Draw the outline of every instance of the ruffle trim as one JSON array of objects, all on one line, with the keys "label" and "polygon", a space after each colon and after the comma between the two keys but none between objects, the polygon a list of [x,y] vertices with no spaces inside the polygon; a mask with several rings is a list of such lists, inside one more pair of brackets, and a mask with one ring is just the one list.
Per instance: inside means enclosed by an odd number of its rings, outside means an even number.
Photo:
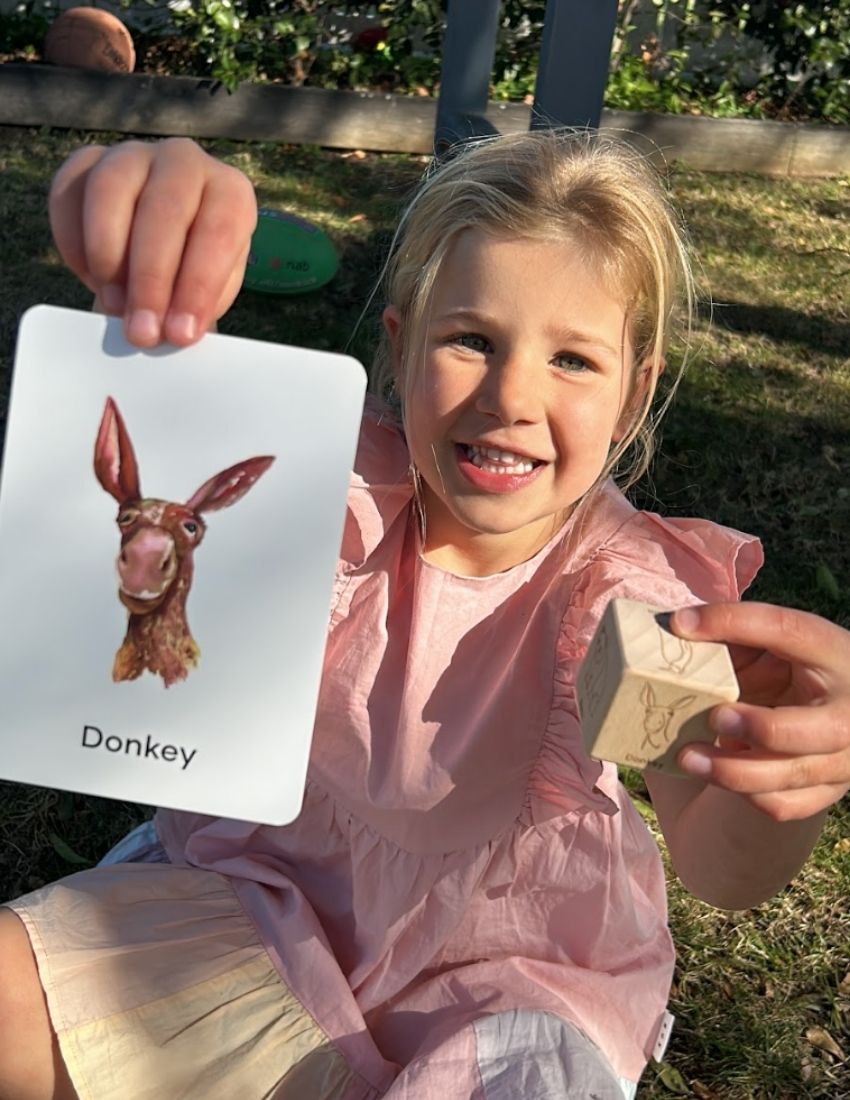
[{"label": "ruffle trim", "polygon": [[402,434],[386,407],[374,397],[367,397],[348,498],[348,507],[339,564],[344,574],[359,568],[379,545],[389,528],[413,500],[413,487],[409,472],[410,459]]},{"label": "ruffle trim", "polygon": [[664,519],[655,513],[634,512],[614,530],[579,571],[563,578],[571,590],[559,635],[551,715],[529,783],[522,816],[528,824],[539,825],[553,817],[576,811],[597,811],[610,815],[618,812],[616,765],[593,761],[585,752],[575,690],[578,671],[601,615],[610,600],[617,597],[647,601],[672,609],[705,602],[738,600],[754,578],[763,561],[762,545],[755,537],[699,519]]}]

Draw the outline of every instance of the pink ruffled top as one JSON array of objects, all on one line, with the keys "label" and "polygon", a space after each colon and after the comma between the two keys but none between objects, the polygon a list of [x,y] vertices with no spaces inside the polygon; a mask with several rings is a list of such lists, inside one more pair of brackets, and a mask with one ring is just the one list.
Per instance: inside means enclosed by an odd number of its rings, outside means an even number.
[{"label": "pink ruffled top", "polygon": [[668,994],[674,956],[667,925],[663,869],[654,841],[618,780],[615,765],[594,762],[584,753],[575,696],[576,672],[602,611],[613,596],[644,599],[666,607],[737,598],[762,563],[757,540],[703,520],[668,520],[635,510],[611,483],[604,487],[577,532],[565,529],[527,562],[498,575],[475,579],[453,575],[422,560],[419,547],[405,443],[375,404],[364,419],[336,583],[304,808],[296,821],[285,827],[265,827],[168,811],[157,814],[158,833],[172,862],[210,868],[232,876],[237,892],[293,990],[341,1049],[366,1030],[384,1064],[407,1065],[428,1033],[448,1031],[483,1014],[521,1006],[553,1012],[575,1023],[605,1051],[619,1075],[636,1081],[650,1054]]}]

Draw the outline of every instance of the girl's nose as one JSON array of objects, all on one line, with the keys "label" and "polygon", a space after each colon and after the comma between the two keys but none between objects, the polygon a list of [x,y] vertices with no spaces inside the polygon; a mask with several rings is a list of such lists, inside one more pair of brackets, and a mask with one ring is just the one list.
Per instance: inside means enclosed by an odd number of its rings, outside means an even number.
[{"label": "girl's nose", "polygon": [[491,364],[482,380],[476,400],[476,409],[497,418],[504,424],[535,423],[540,417],[542,379],[530,356],[517,353]]}]

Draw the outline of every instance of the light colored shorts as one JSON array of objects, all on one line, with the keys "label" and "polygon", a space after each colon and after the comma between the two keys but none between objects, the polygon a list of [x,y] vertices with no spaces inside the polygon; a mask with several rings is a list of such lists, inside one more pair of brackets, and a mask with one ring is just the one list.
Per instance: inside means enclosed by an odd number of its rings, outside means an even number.
[{"label": "light colored shorts", "polygon": [[9,903],[27,927],[61,1052],[80,1100],[443,1100],[633,1100],[636,1084],[617,1078],[601,1051],[574,1026],[551,1014],[524,1009],[480,1017],[442,1036],[404,1069],[380,1057],[364,1024],[363,1033],[334,1042],[285,985],[226,877],[213,872],[170,866],[152,845],[137,863],[118,863],[85,871]]}]

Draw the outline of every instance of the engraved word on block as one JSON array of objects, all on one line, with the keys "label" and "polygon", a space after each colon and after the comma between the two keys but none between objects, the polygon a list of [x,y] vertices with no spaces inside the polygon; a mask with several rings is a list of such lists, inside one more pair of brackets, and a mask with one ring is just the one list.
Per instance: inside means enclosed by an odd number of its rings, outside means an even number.
[{"label": "engraved word on block", "polygon": [[682,775],[674,760],[683,746],[694,740],[715,741],[707,723],[710,710],[719,703],[737,701],[740,691],[727,647],[715,642],[693,642],[678,638],[660,625],[654,616],[666,610],[631,600],[613,599],[605,611],[577,676],[577,696],[586,750],[595,759],[612,761],[640,769],[647,768]]}]

